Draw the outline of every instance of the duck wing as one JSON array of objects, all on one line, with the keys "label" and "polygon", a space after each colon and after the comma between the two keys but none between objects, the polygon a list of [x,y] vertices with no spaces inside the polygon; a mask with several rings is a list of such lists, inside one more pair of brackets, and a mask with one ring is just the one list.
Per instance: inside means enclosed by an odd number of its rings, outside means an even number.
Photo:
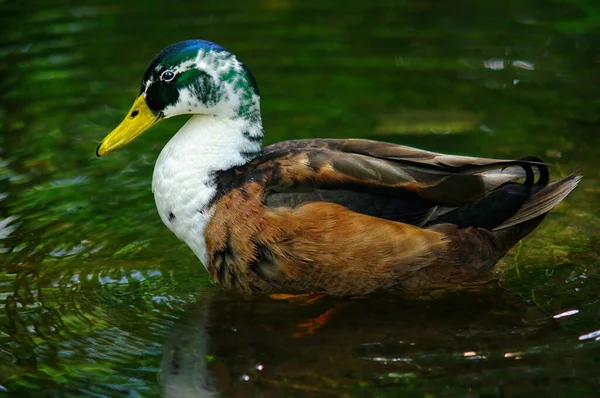
[{"label": "duck wing", "polygon": [[[493,229],[512,217],[534,192],[548,184],[548,169],[539,159],[530,157],[517,160],[502,160],[442,154],[399,145],[375,141],[354,139],[341,140],[327,139],[284,141],[264,148],[262,156],[252,163],[256,170],[273,170],[265,186],[265,203],[271,207],[296,207],[307,202],[327,202],[339,204],[353,211],[389,220],[420,226],[425,226],[443,222],[452,223],[461,227],[475,226]],[[539,172],[538,182],[534,183],[534,171]],[[513,182],[523,178],[524,182],[520,184]]]}]

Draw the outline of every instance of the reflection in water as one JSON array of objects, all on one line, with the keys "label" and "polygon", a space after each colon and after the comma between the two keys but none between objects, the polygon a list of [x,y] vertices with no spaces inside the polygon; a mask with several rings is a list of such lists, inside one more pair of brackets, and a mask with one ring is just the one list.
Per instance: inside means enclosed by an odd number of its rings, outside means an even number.
[{"label": "reflection in water", "polygon": [[[392,294],[384,294],[358,299],[323,298],[312,303],[273,300],[268,298],[245,298],[219,291],[213,291],[200,295],[197,302],[186,309],[186,314],[171,330],[164,349],[161,370],[161,381],[166,397],[223,396],[289,396],[301,392],[338,396],[385,387],[392,396],[402,396],[420,386],[432,394],[458,393],[458,387],[449,387],[455,379],[465,388],[476,386],[494,395],[502,395],[507,388],[506,379],[513,379],[514,388],[526,393],[528,386],[518,381],[520,374],[534,364],[561,358],[564,347],[553,346],[550,331],[556,327],[549,316],[520,306],[519,300],[496,290],[493,294],[487,289],[483,292],[467,292],[447,293],[435,299],[424,297],[419,299]],[[538,377],[550,377],[557,370],[552,366],[536,370]],[[326,323],[319,323],[320,316],[332,312]],[[506,370],[501,379],[491,376],[502,369]],[[515,361],[522,365],[504,369]],[[574,347],[576,342],[572,341],[567,346]]]},{"label": "reflection in water", "polygon": [[163,396],[169,398],[189,398],[196,397],[201,398],[218,396],[217,391],[213,384],[212,375],[208,368],[208,363],[212,357],[209,355],[211,338],[209,330],[210,314],[215,291],[209,291],[201,296],[190,313],[180,322],[170,330],[168,339],[163,349],[163,355],[161,366],[160,381],[163,387]]}]

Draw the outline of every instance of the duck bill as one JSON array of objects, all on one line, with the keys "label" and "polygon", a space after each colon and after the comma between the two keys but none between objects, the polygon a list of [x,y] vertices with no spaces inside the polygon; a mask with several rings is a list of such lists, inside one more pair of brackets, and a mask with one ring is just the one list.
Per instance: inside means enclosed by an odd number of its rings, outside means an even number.
[{"label": "duck bill", "polygon": [[142,93],[135,101],[129,112],[123,121],[109,134],[105,137],[97,148],[96,153],[98,157],[105,155],[118,149],[124,146],[156,123],[162,118],[161,114],[155,114],[147,105],[144,95]]}]

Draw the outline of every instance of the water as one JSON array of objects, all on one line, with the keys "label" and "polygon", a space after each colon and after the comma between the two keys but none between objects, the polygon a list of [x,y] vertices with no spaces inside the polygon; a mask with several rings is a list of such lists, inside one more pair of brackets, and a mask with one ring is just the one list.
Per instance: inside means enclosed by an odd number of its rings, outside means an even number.
[{"label": "water", "polygon": [[[0,394],[23,397],[136,396],[199,397],[218,391],[223,396],[446,397],[595,396],[599,395],[600,265],[600,160],[598,156],[600,117],[598,111],[600,7],[593,0],[503,2],[355,1],[331,3],[289,0],[176,2],[123,2],[91,0],[80,6],[66,0],[0,1],[0,128]],[[167,231],[156,215],[150,185],[153,164],[162,146],[185,119],[167,120],[119,152],[102,159],[93,157],[97,142],[120,121],[135,97],[145,64],[164,46],[188,38],[207,38],[228,47],[246,61],[260,83],[267,142],[306,137],[362,137],[391,141],[442,152],[504,158],[538,155],[550,161],[554,178],[577,170],[585,176],[579,188],[536,231],[501,262],[494,282],[464,290],[412,296],[391,294],[351,300],[326,298],[311,304],[241,297],[216,290],[193,254]]]}]

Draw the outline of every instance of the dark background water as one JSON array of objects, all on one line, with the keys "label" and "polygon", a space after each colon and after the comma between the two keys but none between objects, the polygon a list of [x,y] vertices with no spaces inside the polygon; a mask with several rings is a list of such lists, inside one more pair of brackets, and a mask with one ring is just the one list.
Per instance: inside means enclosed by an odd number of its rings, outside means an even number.
[{"label": "dark background water", "polygon": [[[0,12],[0,395],[46,397],[90,396],[201,397],[217,391],[223,396],[506,397],[599,395],[600,277],[600,178],[599,167],[600,3],[594,0],[452,1],[429,0],[328,2],[279,0],[243,1],[118,1],[2,0]],[[260,84],[267,142],[306,137],[362,137],[396,142],[441,152],[507,158],[537,155],[547,159],[556,178],[577,170],[585,176],[579,188],[527,239],[499,264],[495,282],[465,290],[417,296],[381,295],[355,300],[323,299],[312,304],[239,297],[215,289],[194,254],[168,232],[156,214],[150,187],[152,168],[159,151],[186,118],[167,120],[110,158],[94,158],[97,142],[120,121],[137,93],[142,72],[152,56],[169,43],[198,37],[221,43],[246,61]]]}]

